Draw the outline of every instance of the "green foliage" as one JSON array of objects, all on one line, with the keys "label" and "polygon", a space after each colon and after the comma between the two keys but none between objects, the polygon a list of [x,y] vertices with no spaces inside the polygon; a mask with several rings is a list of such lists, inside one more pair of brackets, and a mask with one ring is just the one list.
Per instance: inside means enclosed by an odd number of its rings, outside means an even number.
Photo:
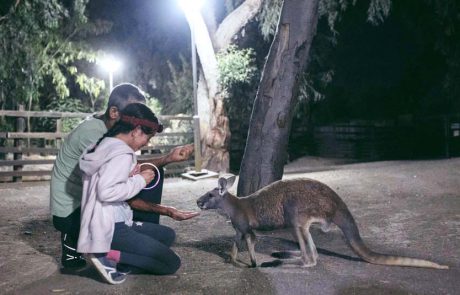
[{"label": "green foliage", "polygon": [[[265,0],[262,7],[259,24],[263,36],[265,40],[269,40],[275,34],[282,7],[283,0]],[[326,17],[330,28],[332,32],[337,33],[335,30],[335,24],[337,20],[339,20],[341,14],[351,5],[355,5],[358,0],[319,0],[319,17]],[[391,0],[370,0],[368,11],[368,21],[376,25],[384,21],[384,20],[389,14],[391,6]]]},{"label": "green foliage", "polygon": [[157,98],[153,97],[147,97],[146,104],[154,113],[155,115],[159,115],[162,114],[162,108],[161,104]]},{"label": "green foliage", "polygon": [[[71,98],[62,98],[51,102],[48,106],[49,110],[61,112],[70,112],[68,111],[85,113],[92,111],[88,107],[84,106],[79,99]],[[70,132],[74,128],[81,122],[81,118],[62,118],[61,121],[61,132]],[[54,125],[56,121],[48,118],[43,119],[43,124],[48,127],[44,130],[54,130]]]},{"label": "green foliage", "polygon": [[[66,97],[64,98],[57,98],[51,101],[46,107],[47,110],[61,112],[91,112],[90,108],[86,106],[79,99]],[[40,118],[34,125],[35,129],[37,129],[33,131],[43,131],[56,130],[56,119],[48,118]],[[61,121],[61,132],[70,132],[74,128],[81,122],[81,118],[62,118]]]},{"label": "green foliage", "polygon": [[368,21],[373,24],[377,25],[383,22],[388,15],[389,15],[391,7],[391,1],[393,0],[371,0],[370,3],[368,11]]},{"label": "green foliage", "polygon": [[[319,5],[319,14],[320,18],[325,16],[330,29],[334,34],[339,33],[335,29],[335,24],[338,19],[343,12],[348,8],[349,4],[349,0],[320,0]],[[357,0],[352,0],[352,5],[356,5],[355,4]]]},{"label": "green foliage", "polygon": [[105,108],[108,95],[106,96],[101,96],[102,90],[105,89],[105,81],[97,79],[93,77],[89,77],[84,74],[77,74],[76,77],[76,82],[79,87],[81,91],[87,95],[90,101],[91,105],[91,111],[94,112],[102,110]]},{"label": "green foliage", "polygon": [[[358,0],[320,0],[319,5],[319,17],[327,17],[328,23],[330,28],[333,33],[338,33],[335,29],[335,25],[336,21],[340,19],[341,14],[346,10],[347,10],[350,5],[354,6]],[[385,18],[389,15],[392,0],[370,0],[369,7],[367,12],[368,20],[371,24],[377,25],[383,22]]]},{"label": "green foliage", "polygon": [[[303,74],[300,82],[299,93],[299,101],[305,105],[323,99],[326,87],[332,80],[334,73],[332,66],[327,59],[328,55],[337,42],[335,26],[341,15],[350,5],[355,5],[358,0],[320,0],[318,9],[320,18],[325,17],[330,31],[334,35],[330,36],[326,35],[325,30],[318,31],[311,49],[310,58],[310,64],[307,72]],[[275,34],[282,7],[283,0],[265,0],[260,17],[260,28],[264,39],[268,40]],[[378,24],[384,20],[389,14],[391,6],[391,0],[371,0],[369,4],[368,13],[368,21],[374,24]]]},{"label": "green foliage", "polygon": [[281,11],[283,0],[264,0],[262,8],[259,18],[259,25],[263,38],[267,41],[273,36],[274,36],[276,31]]},{"label": "green foliage", "polygon": [[181,55],[179,55],[181,63],[177,67],[170,61],[168,61],[168,66],[170,70],[171,74],[171,80],[167,82],[167,87],[171,96],[168,105],[163,108],[164,114],[192,114],[193,106],[193,92],[192,69],[191,64]]},{"label": "green foliage", "polygon": [[225,51],[218,54],[217,56],[219,73],[220,75],[220,81],[224,89],[228,89],[237,84],[249,83],[254,76],[257,69],[255,63],[254,50],[250,48],[243,49],[239,49],[234,45],[230,45]]},{"label": "green foliage", "polygon": [[[96,53],[90,50],[86,43],[82,41],[86,35],[106,32],[110,27],[106,24],[90,24],[85,14],[85,10],[88,0],[63,1],[55,0],[24,0],[7,3],[2,3],[1,11],[8,12],[0,17],[0,56],[9,58],[0,58],[0,85],[2,96],[0,102],[4,108],[14,109],[17,103],[27,104],[30,109],[33,103],[38,104],[40,99],[48,97],[68,98],[71,94],[71,85],[78,75],[77,64],[83,62],[94,62],[96,58]],[[97,92],[90,92],[93,97],[97,96]]]}]

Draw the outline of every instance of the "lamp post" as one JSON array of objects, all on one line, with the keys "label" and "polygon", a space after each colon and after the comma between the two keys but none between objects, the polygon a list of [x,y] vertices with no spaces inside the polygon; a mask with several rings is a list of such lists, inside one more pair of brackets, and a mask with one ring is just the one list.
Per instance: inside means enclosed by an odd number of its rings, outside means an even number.
[{"label": "lamp post", "polygon": [[110,92],[112,91],[113,87],[113,73],[117,71],[121,66],[121,61],[115,58],[114,56],[110,55],[106,55],[106,56],[99,60],[97,63],[101,65],[103,69],[107,71],[109,75],[109,88]]},{"label": "lamp post", "polygon": [[192,67],[192,72],[193,94],[193,107],[194,113],[193,117],[194,125],[194,132],[195,154],[195,171],[199,174],[201,171],[202,166],[201,149],[201,145],[200,124],[200,120],[198,112],[197,87],[197,61],[196,56],[197,52],[196,51],[195,32],[193,24],[191,24],[191,45]]},{"label": "lamp post", "polygon": [[197,84],[197,58],[196,35],[196,22],[201,18],[200,13],[200,9],[204,1],[205,0],[179,0],[179,3],[184,12],[190,26],[191,38],[191,47],[192,69],[193,97],[193,108],[194,138],[195,160],[195,170],[183,174],[181,176],[194,180],[210,177],[214,177],[218,175],[217,173],[202,168],[201,142],[200,127],[200,119],[198,109]]},{"label": "lamp post", "polygon": [[195,172],[200,174],[202,169],[201,146],[200,121],[198,110],[197,85],[197,55],[195,37],[194,17],[198,13],[200,8],[203,3],[203,0],[179,0],[179,3],[184,12],[189,15],[189,23],[191,35],[191,47],[192,69],[193,97],[193,107],[194,137],[195,161]]}]

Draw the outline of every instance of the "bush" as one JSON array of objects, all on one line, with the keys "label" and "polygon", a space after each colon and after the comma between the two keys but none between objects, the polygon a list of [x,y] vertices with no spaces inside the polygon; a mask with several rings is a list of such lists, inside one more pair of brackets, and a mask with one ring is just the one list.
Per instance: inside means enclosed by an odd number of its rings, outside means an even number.
[{"label": "bush", "polygon": [[255,65],[255,54],[253,48],[239,49],[234,45],[230,45],[224,52],[217,54],[218,63],[218,67],[220,74],[220,81],[224,89],[228,89],[237,84],[243,83],[244,84],[250,83],[251,80],[256,73],[257,69]]}]

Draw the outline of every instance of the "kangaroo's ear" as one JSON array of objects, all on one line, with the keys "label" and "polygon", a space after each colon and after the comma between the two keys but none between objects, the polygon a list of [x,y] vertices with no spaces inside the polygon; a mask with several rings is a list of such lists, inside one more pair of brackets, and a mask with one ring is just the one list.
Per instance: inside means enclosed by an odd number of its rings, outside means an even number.
[{"label": "kangaroo's ear", "polygon": [[227,177],[226,181],[227,179],[226,189],[227,187],[227,189],[231,187],[234,183],[236,179],[236,176],[234,175],[230,175],[232,176]]},{"label": "kangaroo's ear", "polygon": [[219,193],[221,196],[224,195],[227,190],[227,179],[223,177],[220,177],[218,181],[218,185]]}]

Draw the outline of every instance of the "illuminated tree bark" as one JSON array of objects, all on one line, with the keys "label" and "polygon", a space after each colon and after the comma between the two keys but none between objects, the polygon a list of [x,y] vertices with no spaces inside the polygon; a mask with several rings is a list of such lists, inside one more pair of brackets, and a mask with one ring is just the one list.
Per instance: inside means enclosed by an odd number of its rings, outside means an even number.
[{"label": "illuminated tree bark", "polygon": [[200,125],[202,140],[203,167],[212,171],[225,172],[229,171],[229,157],[228,146],[230,139],[229,121],[224,106],[222,89],[219,80],[219,75],[217,67],[216,53],[228,47],[231,43],[234,36],[241,31],[248,22],[260,11],[262,0],[246,0],[236,9],[231,13],[215,28],[215,22],[209,20],[209,15],[206,23],[201,14],[195,14],[189,11],[185,12],[187,20],[192,28],[194,25],[197,51],[200,61],[201,66],[198,87],[198,113],[200,117]]},{"label": "illuminated tree bark", "polygon": [[251,118],[246,146],[242,161],[238,186],[238,195],[247,195],[273,182],[282,178],[284,166],[287,159],[287,147],[299,83],[298,76],[305,70],[312,41],[315,34],[318,20],[318,0],[290,0],[284,2],[278,27],[264,68],[262,77],[254,104]]}]

